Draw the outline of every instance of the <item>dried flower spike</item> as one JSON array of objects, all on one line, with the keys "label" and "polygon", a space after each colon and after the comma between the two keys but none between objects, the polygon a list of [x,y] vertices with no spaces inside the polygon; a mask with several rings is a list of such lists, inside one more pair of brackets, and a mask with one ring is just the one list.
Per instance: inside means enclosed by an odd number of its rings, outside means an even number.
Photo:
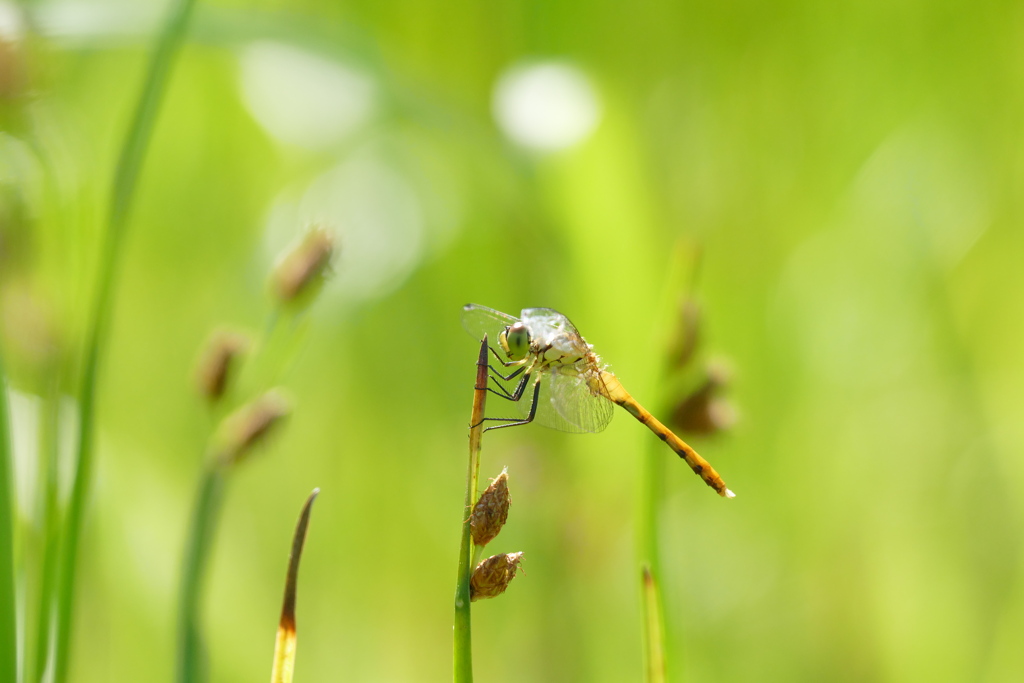
[{"label": "dried flower spike", "polygon": [[321,227],[314,227],[306,234],[301,243],[280,261],[272,274],[271,285],[273,294],[280,302],[301,304],[307,302],[319,289],[328,270],[334,250],[333,238],[327,230]]},{"label": "dried flower spike", "polygon": [[206,343],[196,371],[196,380],[200,391],[212,404],[220,399],[223,395],[233,375],[237,358],[248,349],[249,341],[245,335],[233,331],[221,329],[214,332]]},{"label": "dried flower spike", "polygon": [[[27,282],[19,278],[5,281],[0,296],[0,335],[9,346],[9,352],[20,360],[24,360],[28,365],[37,368],[45,367],[55,360],[59,352],[60,342],[51,303],[39,296]],[[0,235],[0,275],[9,277],[13,261],[18,255],[5,253],[4,235]],[[0,214],[0,227],[6,218]],[[8,265],[7,258],[12,258],[12,262]],[[0,197],[0,208],[4,199]]]},{"label": "dried flower spike", "polygon": [[471,532],[474,544],[479,547],[483,547],[497,536],[507,519],[510,503],[510,497],[507,484],[508,478],[506,467],[483,493],[474,507],[470,520]]},{"label": "dried flower spike", "polygon": [[220,451],[223,465],[233,465],[238,463],[278,425],[290,412],[289,402],[276,390],[270,390],[237,410],[226,418],[222,424],[220,432]]},{"label": "dried flower spike", "polygon": [[30,82],[24,44],[0,37],[0,103],[6,104],[18,100],[23,100],[29,92]]},{"label": "dried flower spike", "polygon": [[515,575],[522,557],[522,552],[491,556],[479,563],[473,572],[470,582],[471,601],[488,598],[492,598],[503,593]]},{"label": "dried flower spike", "polygon": [[728,400],[717,395],[729,384],[729,369],[722,363],[708,364],[705,381],[695,391],[681,401],[671,414],[672,423],[683,431],[695,434],[709,435],[729,428],[736,422],[736,411]]}]

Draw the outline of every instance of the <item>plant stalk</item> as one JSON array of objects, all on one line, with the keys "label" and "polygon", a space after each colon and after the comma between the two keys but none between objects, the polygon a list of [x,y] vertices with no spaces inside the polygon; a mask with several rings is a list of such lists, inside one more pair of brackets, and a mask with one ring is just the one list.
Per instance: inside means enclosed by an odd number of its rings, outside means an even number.
[{"label": "plant stalk", "polygon": [[12,474],[12,454],[7,404],[7,388],[2,362],[0,362],[0,680],[16,681],[17,672],[17,636],[14,567],[14,549],[13,544],[15,517],[14,496]]},{"label": "plant stalk", "polygon": [[206,658],[199,625],[202,585],[216,529],[226,479],[225,472],[218,459],[211,458],[202,475],[187,540],[179,599],[178,640],[175,681],[179,683],[194,683],[205,680]]},{"label": "plant stalk", "polygon": [[478,360],[469,438],[469,459],[455,600],[454,637],[454,683],[473,683],[472,662],[470,577],[472,573],[474,550],[471,536],[470,515],[476,500],[479,472],[481,446],[488,380],[488,352],[487,335],[482,338]]},{"label": "plant stalk", "polygon": [[[677,660],[671,659],[674,652],[667,647],[674,641],[670,636],[670,626],[665,607],[662,566],[660,553],[661,511],[664,507],[667,460],[660,444],[650,444],[642,461],[640,507],[637,522],[638,558],[641,580],[641,602],[643,622],[644,671],[646,683],[662,683],[668,680],[681,680],[670,675],[678,670]],[[696,288],[700,262],[700,250],[680,240],[672,250],[659,310],[669,311],[678,310],[678,293],[684,277],[688,279],[685,289],[691,297]],[[685,317],[664,336],[668,351],[660,377],[667,378],[690,360],[697,342],[697,328],[685,328],[689,323]],[[663,399],[660,412],[668,413]]]},{"label": "plant stalk", "polygon": [[645,680],[649,683],[664,683],[667,679],[666,662],[664,602],[661,586],[661,566],[658,539],[659,526],[658,517],[663,497],[664,471],[666,460],[660,448],[656,450],[650,447],[646,449],[643,470],[643,489],[639,525],[640,555],[644,645]]},{"label": "plant stalk", "polygon": [[41,551],[40,570],[41,577],[37,599],[37,616],[34,657],[30,662],[26,646],[24,681],[41,683],[44,679],[47,660],[50,654],[57,564],[60,545],[60,512],[58,500],[58,450],[60,423],[60,395],[55,377],[43,403],[43,417],[40,442],[45,465],[41,465],[41,478],[39,511],[43,542]]},{"label": "plant stalk", "polygon": [[113,181],[106,237],[100,257],[97,287],[85,347],[83,375],[79,391],[80,428],[72,487],[65,519],[58,580],[58,610],[54,683],[65,683],[70,662],[70,644],[72,635],[75,579],[80,534],[91,476],[94,445],[96,387],[102,347],[110,325],[115,276],[138,177],[173,63],[183,41],[195,0],[178,0],[171,8],[152,56],[132,121],[123,145]]}]

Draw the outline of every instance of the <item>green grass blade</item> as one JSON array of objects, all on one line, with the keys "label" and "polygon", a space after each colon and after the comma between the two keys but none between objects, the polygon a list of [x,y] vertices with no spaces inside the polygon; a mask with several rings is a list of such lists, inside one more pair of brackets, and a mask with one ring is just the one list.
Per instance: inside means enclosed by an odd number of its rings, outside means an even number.
[{"label": "green grass blade", "polygon": [[[664,596],[660,540],[662,532],[662,513],[666,497],[665,484],[670,460],[665,458],[663,445],[654,443],[647,445],[641,464],[639,511],[636,530],[641,602],[643,644],[644,680],[648,683],[662,683],[667,680],[682,681],[678,651],[674,647]],[[657,310],[675,313],[669,315],[663,331],[656,336],[662,339],[665,348],[664,365],[659,375],[659,382],[671,387],[671,377],[692,361],[699,339],[695,309],[690,305],[700,272],[701,254],[700,248],[680,239],[670,254],[668,272]],[[668,415],[670,411],[664,399],[658,402],[658,414]]]},{"label": "green grass blade", "polygon": [[205,653],[199,627],[199,615],[202,581],[214,535],[225,482],[224,471],[212,460],[203,475],[188,537],[179,603],[178,643],[175,682],[180,683],[193,683],[204,679],[205,665]]},{"label": "green grass blade", "polygon": [[58,554],[60,547],[60,511],[58,501],[58,452],[60,397],[54,382],[44,401],[44,417],[40,436],[41,451],[46,463],[41,467],[43,474],[39,492],[41,497],[40,512],[40,525],[43,541],[39,591],[37,598],[37,619],[33,656],[26,645],[24,680],[28,683],[42,682],[50,652]]},{"label": "green grass blade", "polygon": [[663,600],[659,584],[649,566],[644,565],[641,570],[644,611],[644,654],[646,679],[647,683],[665,683],[666,679],[665,646],[663,618]]},{"label": "green grass blade", "polygon": [[67,676],[73,620],[74,588],[79,540],[92,468],[96,385],[101,350],[111,318],[113,286],[126,225],[139,174],[174,58],[180,49],[195,0],[179,0],[171,9],[151,59],[140,97],[118,162],[112,189],[106,238],[99,264],[97,289],[86,341],[83,378],[79,390],[80,428],[73,482],[66,515],[59,572],[55,683],[65,683]]},{"label": "green grass blade", "polygon": [[17,681],[16,622],[15,602],[13,537],[14,525],[14,499],[12,475],[12,458],[9,421],[6,399],[6,383],[3,372],[3,365],[0,361],[0,680]]},{"label": "green grass blade", "polygon": [[666,680],[667,656],[663,598],[660,582],[661,574],[659,544],[659,512],[664,498],[663,485],[666,459],[661,448],[647,447],[644,459],[641,508],[638,526],[642,600],[645,680],[649,683],[660,683]]}]

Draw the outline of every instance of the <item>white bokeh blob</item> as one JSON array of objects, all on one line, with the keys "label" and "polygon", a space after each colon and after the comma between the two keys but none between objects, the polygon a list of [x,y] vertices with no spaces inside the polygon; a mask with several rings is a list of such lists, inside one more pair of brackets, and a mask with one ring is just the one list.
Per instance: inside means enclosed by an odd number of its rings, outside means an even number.
[{"label": "white bokeh blob", "polygon": [[352,66],[322,58],[307,51],[277,42],[261,41],[247,46],[240,54],[241,75],[240,82],[243,98],[252,115],[271,136],[282,142],[309,149],[328,147],[348,137],[371,118],[375,109],[376,85],[369,75]]},{"label": "white bokeh blob", "polygon": [[568,148],[581,142],[593,132],[600,118],[600,105],[596,94],[585,74],[575,66],[559,62],[541,62],[510,67],[497,81],[492,102],[494,115],[501,129],[511,140],[524,147],[537,151],[550,152]]}]

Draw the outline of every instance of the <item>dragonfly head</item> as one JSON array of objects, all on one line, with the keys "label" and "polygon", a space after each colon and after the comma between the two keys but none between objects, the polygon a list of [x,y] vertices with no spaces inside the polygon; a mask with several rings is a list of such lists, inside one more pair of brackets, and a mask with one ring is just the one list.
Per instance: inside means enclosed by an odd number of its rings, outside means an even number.
[{"label": "dragonfly head", "polygon": [[521,321],[518,321],[513,324],[505,328],[499,335],[499,342],[502,348],[511,361],[523,360],[528,355],[531,341],[529,332],[525,324]]}]

